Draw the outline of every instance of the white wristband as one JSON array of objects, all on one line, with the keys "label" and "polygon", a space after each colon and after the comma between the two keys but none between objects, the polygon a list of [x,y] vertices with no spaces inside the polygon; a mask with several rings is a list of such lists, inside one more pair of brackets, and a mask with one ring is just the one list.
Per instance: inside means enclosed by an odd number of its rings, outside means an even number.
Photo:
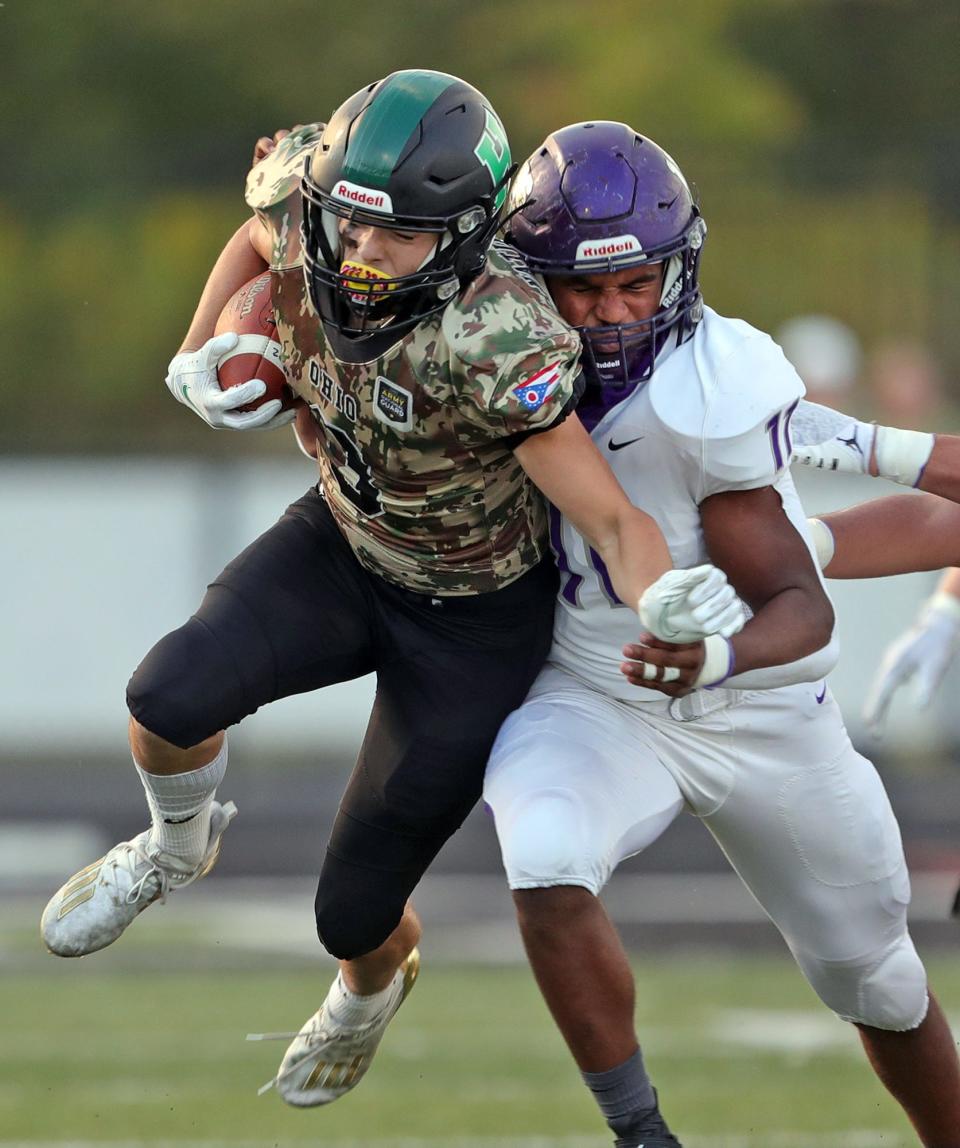
[{"label": "white wristband", "polygon": [[935,435],[928,433],[878,425],[876,433],[875,454],[879,476],[907,486],[916,487],[933,450]]},{"label": "white wristband", "polygon": [[717,634],[711,634],[704,639],[705,656],[703,664],[693,684],[695,688],[712,686],[720,683],[733,673],[735,660],[733,648],[729,640]]},{"label": "white wristband", "polygon": [[835,541],[830,527],[819,518],[808,518],[807,522],[814,546],[817,562],[821,570],[825,569],[832,559],[835,551]]}]

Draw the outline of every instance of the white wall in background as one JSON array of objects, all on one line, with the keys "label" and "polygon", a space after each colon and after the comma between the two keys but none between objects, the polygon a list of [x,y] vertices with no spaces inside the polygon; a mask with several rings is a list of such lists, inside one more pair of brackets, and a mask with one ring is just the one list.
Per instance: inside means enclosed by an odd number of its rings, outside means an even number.
[{"label": "white wall in background", "polygon": [[[17,755],[35,752],[90,751],[125,744],[124,687],[133,668],[159,636],[182,623],[197,606],[207,581],[312,483],[313,473],[307,461],[293,455],[289,460],[142,458],[5,460],[0,470],[0,752]],[[860,733],[859,708],[885,644],[906,626],[936,577],[928,574],[883,581],[830,584],[840,620],[843,656],[831,682],[856,737]],[[244,722],[243,739],[248,746],[299,751],[325,744],[339,751],[356,748],[373,694],[371,677],[310,696],[279,702]],[[948,689],[930,716],[917,714],[907,698],[897,699],[889,739],[899,747],[930,747],[960,732],[960,707],[950,706]],[[811,512],[901,490],[883,483],[800,475],[801,491]]]}]

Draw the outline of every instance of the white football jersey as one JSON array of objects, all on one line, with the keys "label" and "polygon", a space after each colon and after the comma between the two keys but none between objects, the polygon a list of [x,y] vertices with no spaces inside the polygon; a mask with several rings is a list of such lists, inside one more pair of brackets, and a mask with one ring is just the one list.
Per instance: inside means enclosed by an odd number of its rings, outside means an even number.
[{"label": "white football jersey", "polygon": [[[720,491],[749,490],[771,485],[777,489],[789,518],[813,552],[804,514],[790,474],[790,419],[805,391],[801,380],[774,340],[745,322],[723,317],[705,306],[703,319],[687,343],[661,351],[651,380],[606,413],[591,435],[633,503],[658,521],[676,567],[684,568],[708,562],[698,504]],[[551,538],[562,579],[550,660],[612,696],[635,701],[662,700],[663,694],[632,685],[619,671],[623,645],[636,640],[641,628],[635,609],[619,601],[603,563],[572,525],[552,508]]]}]

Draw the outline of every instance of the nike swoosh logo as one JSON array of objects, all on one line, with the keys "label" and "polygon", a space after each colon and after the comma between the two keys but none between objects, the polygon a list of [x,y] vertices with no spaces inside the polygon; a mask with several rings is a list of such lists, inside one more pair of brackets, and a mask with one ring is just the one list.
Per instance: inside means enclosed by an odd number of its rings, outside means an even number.
[{"label": "nike swoosh logo", "polygon": [[826,692],[827,688],[825,683],[824,683],[819,693],[815,695],[815,699],[818,704],[822,704],[825,699]]},{"label": "nike swoosh logo", "polygon": [[189,393],[189,389],[187,384],[181,384],[181,390],[186,404],[195,411],[199,411],[198,410]]},{"label": "nike swoosh logo", "polygon": [[618,451],[641,440],[646,436],[639,436],[633,439],[618,443],[615,443],[612,439],[609,441],[608,446],[611,451]]}]

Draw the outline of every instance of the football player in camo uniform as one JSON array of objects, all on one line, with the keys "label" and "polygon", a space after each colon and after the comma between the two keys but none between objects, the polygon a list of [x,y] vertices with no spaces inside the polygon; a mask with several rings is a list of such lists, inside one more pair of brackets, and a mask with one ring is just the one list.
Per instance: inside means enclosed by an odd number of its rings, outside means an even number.
[{"label": "football player in camo uniform", "polygon": [[234,334],[210,339],[220,309],[238,287],[268,266],[286,371],[314,431],[321,481],[215,578],[196,615],[157,644],[136,670],[128,688],[131,747],[151,808],[153,826],[74,876],[51,900],[41,922],[46,945],[61,956],[79,956],[111,944],[142,910],[210,869],[234,809],[213,800],[227,763],[225,729],[278,698],[377,672],[377,698],[355,770],[345,791],[321,868],[315,906],[319,937],[341,969],[323,1005],[293,1038],[273,1083],[286,1102],[303,1107],[331,1102],[361,1080],[386,1026],[417,977],[420,926],[408,899],[426,868],[478,799],[489,749],[502,719],[521,702],[549,649],[557,574],[550,557],[543,491],[588,537],[622,598],[635,604],[643,593],[645,623],[663,635],[733,632],[743,612],[718,570],[673,571],[662,536],[650,518],[630,504],[572,411],[579,394],[579,342],[515,252],[493,242],[512,168],[503,126],[484,96],[459,79],[433,71],[401,71],[358,91],[323,124],[296,129],[250,174],[246,196],[256,215],[229,241],[210,274],[183,349],[172,361],[167,381],[172,393],[214,427],[244,429],[286,422],[275,401],[249,413],[236,410],[264,394],[258,380],[221,393],[215,363],[237,342]]},{"label": "football player in camo uniform", "polygon": [[[896,820],[876,771],[853,747],[823,678],[837,659],[830,610],[814,560],[814,543],[790,476],[791,421],[804,392],[797,374],[768,335],[702,305],[697,279],[705,225],[681,171],[666,152],[622,123],[576,124],[555,133],[521,166],[508,205],[508,236],[545,280],[562,316],[582,333],[587,384],[578,412],[632,500],[657,520],[678,565],[712,559],[723,569],[753,615],[739,634],[680,647],[631,638],[631,616],[574,522],[556,507],[552,533],[562,580],[553,648],[527,699],[499,733],[484,780],[525,945],[546,1002],[621,1148],[674,1148],[679,1143],[659,1111],[634,1028],[634,984],[626,954],[597,896],[619,862],[649,846],[684,809],[701,819],[781,932],[811,986],[832,1010],[857,1026],[869,1060],[930,1148],[960,1148],[960,1071],[953,1039],[907,930],[909,882]],[[711,666],[709,690],[660,683],[659,693],[646,688],[671,668]]]}]

